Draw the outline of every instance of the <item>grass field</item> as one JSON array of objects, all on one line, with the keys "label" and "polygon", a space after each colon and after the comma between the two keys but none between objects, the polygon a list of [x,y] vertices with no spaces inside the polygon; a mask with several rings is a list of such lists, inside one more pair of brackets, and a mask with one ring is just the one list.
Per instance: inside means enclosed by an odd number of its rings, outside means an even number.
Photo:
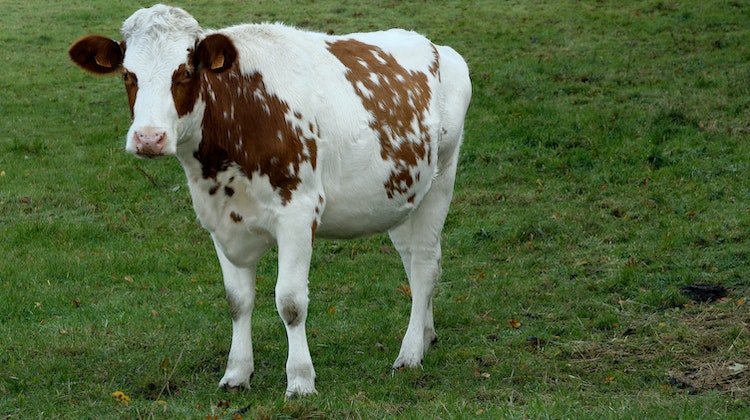
[{"label": "grass field", "polygon": [[[261,262],[254,325],[256,372],[249,391],[230,395],[218,389],[232,332],[219,269],[208,234],[196,223],[183,173],[176,160],[141,161],[123,153],[124,137],[130,121],[121,81],[88,76],[67,61],[67,46],[79,36],[94,32],[117,38],[120,23],[142,4],[128,1],[0,2],[0,93],[0,418],[230,418],[241,408],[245,418],[378,418],[398,415],[409,418],[748,418],[750,412],[750,168],[750,4],[743,1],[493,1],[180,1],[207,28],[249,21],[281,21],[315,30],[341,33],[399,27],[414,29],[461,52],[470,64],[474,89],[453,205],[443,235],[443,274],[434,305],[439,342],[426,356],[423,369],[390,373],[407,323],[409,303],[399,259],[385,235],[348,242],[318,241],[313,258],[308,336],[318,377],[316,396],[284,402],[286,338],[274,305],[275,254]],[[722,284],[730,294],[719,302],[696,303],[679,291],[682,286],[699,283]]]}]

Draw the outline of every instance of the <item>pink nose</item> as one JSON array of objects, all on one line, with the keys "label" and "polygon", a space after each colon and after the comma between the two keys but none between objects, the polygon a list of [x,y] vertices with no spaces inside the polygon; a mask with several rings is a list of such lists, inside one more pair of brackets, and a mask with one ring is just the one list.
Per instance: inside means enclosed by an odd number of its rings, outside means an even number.
[{"label": "pink nose", "polygon": [[166,142],[166,132],[162,131],[156,131],[149,130],[142,132],[137,130],[134,135],[134,140],[137,154],[147,156],[158,156],[162,154],[162,151]]}]

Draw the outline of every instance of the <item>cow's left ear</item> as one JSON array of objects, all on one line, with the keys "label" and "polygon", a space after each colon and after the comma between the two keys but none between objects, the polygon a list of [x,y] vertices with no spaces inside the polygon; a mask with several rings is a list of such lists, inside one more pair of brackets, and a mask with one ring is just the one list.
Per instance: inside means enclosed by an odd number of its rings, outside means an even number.
[{"label": "cow's left ear", "polygon": [[213,34],[200,41],[196,47],[194,55],[194,65],[197,70],[209,70],[216,73],[220,73],[225,71],[232,67],[237,57],[237,51],[232,41],[226,36],[222,34]]}]

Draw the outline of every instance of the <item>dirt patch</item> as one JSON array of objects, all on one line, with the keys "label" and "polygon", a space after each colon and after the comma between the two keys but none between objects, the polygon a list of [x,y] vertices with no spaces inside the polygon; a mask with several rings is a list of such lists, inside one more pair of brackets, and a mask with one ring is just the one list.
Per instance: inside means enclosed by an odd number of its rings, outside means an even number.
[{"label": "dirt patch", "polygon": [[723,362],[707,363],[697,367],[670,371],[669,376],[669,382],[676,387],[693,393],[697,393],[709,391],[718,391],[730,393],[736,397],[745,397],[750,396],[750,368],[747,362],[743,363],[732,361],[725,361]]},{"label": "dirt patch", "polygon": [[620,316],[623,325],[607,334],[601,334],[597,340],[553,340],[542,348],[542,354],[566,359],[570,375],[586,379],[592,385],[602,377],[608,377],[613,372],[620,372],[621,376],[666,381],[680,391],[692,394],[711,391],[725,393],[739,399],[750,399],[750,311],[744,298],[735,298],[700,304],[690,303],[678,308],[655,312],[644,312],[634,304],[622,302]]}]

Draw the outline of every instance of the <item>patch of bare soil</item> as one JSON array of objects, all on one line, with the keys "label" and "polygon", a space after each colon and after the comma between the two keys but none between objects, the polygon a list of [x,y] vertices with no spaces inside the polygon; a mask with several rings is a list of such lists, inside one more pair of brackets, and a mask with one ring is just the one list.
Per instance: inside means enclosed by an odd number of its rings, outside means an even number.
[{"label": "patch of bare soil", "polygon": [[649,376],[656,369],[662,372],[666,381],[682,392],[697,393],[712,391],[726,393],[740,399],[750,398],[750,311],[745,298],[723,299],[708,303],[690,303],[681,308],[657,313],[631,312],[628,304],[624,302],[622,316],[625,326],[615,332],[614,336],[601,340],[554,343],[559,352],[579,374],[606,373],[614,370],[629,374]]},{"label": "patch of bare soil", "polygon": [[706,363],[696,367],[692,367],[680,370],[672,370],[669,374],[669,382],[678,388],[691,392],[698,393],[712,390],[726,392],[738,397],[743,397],[750,396],[750,368],[745,364],[732,361],[725,361],[723,362]]}]

